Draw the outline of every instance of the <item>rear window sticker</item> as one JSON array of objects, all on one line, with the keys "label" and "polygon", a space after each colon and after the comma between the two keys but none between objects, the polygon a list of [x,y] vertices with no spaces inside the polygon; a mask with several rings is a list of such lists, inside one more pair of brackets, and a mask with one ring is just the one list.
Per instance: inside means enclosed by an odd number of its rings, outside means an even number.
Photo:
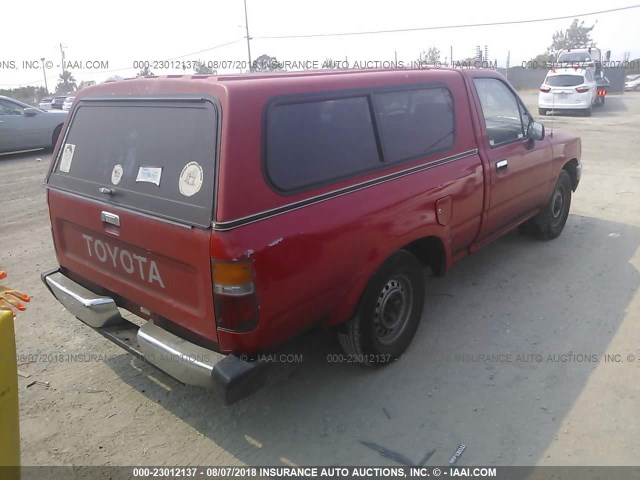
[{"label": "rear window sticker", "polygon": [[113,169],[112,172],[111,177],[111,181],[113,185],[118,185],[120,182],[122,178],[123,174],[123,168],[121,164],[116,164]]},{"label": "rear window sticker", "polygon": [[152,183],[159,186],[161,178],[162,172],[162,167],[139,167],[136,182],[141,182]]},{"label": "rear window sticker", "polygon": [[190,162],[183,168],[179,178],[179,189],[181,194],[188,197],[192,196],[199,192],[203,183],[204,176],[202,167],[196,162]]},{"label": "rear window sticker", "polygon": [[59,167],[59,171],[66,173],[69,173],[74,154],[75,146],[74,144],[64,144],[63,151],[61,161]]}]

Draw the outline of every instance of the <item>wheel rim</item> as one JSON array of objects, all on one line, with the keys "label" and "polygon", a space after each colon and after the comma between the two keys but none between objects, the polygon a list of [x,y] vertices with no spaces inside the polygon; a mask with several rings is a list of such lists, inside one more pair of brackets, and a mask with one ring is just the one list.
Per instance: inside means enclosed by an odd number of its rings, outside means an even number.
[{"label": "wheel rim", "polygon": [[554,225],[559,223],[561,221],[563,213],[566,200],[566,192],[564,186],[558,186],[554,191],[551,203],[551,208],[552,222]]},{"label": "wheel rim", "polygon": [[383,287],[378,296],[376,306],[374,317],[374,329],[377,340],[383,345],[388,345],[396,341],[405,329],[411,314],[411,310],[413,291],[409,279],[403,275],[398,275],[390,279]]}]

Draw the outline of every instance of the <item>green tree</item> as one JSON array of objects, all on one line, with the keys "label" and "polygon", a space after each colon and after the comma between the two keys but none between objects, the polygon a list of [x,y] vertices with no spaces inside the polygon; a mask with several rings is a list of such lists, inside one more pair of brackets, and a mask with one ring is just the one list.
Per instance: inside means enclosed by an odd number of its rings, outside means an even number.
[{"label": "green tree", "polygon": [[439,49],[435,47],[430,47],[425,53],[423,50],[423,56],[424,60],[427,64],[434,65],[440,62],[441,54],[440,50]]},{"label": "green tree", "polygon": [[273,71],[277,71],[281,70],[281,69],[276,58],[265,54],[263,54],[254,60],[252,67],[252,71],[260,72]]},{"label": "green tree", "polygon": [[62,74],[58,78],[58,83],[55,90],[56,94],[67,94],[74,91],[77,87],[76,81],[71,72],[65,69]]},{"label": "green tree", "polygon": [[137,76],[140,77],[153,77],[155,76],[153,72],[151,71],[149,67],[144,67],[138,72]]},{"label": "green tree", "polygon": [[532,62],[536,62],[540,64],[544,62],[548,62],[550,58],[555,61],[555,57],[559,51],[569,49],[583,48],[593,44],[593,40],[591,37],[591,32],[595,25],[588,27],[584,25],[584,21],[579,21],[578,19],[574,19],[569,27],[565,31],[560,30],[555,32],[552,37],[552,42],[545,52],[540,54],[532,59]]},{"label": "green tree", "polygon": [[9,97],[35,106],[42,98],[48,95],[48,93],[44,87],[26,86],[10,89],[0,89],[0,95]]},{"label": "green tree", "polygon": [[553,34],[552,43],[549,49],[552,52],[556,53],[561,50],[580,48],[586,47],[592,44],[591,32],[595,26],[587,27],[584,25],[584,21],[579,22],[578,19],[574,19],[569,28],[563,31],[558,31]]},{"label": "green tree", "polygon": [[202,62],[199,61],[194,69],[195,74],[216,74],[217,72],[206,64]]},{"label": "green tree", "polygon": [[79,84],[77,89],[80,90],[89,86],[92,86],[96,84],[96,81],[90,80],[88,81],[83,81]]}]

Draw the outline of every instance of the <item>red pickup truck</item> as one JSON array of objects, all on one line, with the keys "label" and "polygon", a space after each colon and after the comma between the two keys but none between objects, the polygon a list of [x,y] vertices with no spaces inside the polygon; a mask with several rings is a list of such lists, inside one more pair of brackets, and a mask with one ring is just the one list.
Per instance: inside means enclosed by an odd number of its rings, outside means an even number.
[{"label": "red pickup truck", "polygon": [[[413,338],[424,310],[424,271],[440,277],[459,259],[515,228],[545,240],[560,235],[568,216],[571,197],[581,178],[581,139],[557,131],[548,136],[504,78],[490,70],[429,69],[423,70],[330,71],[229,76],[176,76],[119,80],[80,91],[54,153],[45,184],[59,269],[41,275],[51,292],[71,313],[109,339],[185,383],[215,388],[230,402],[260,386],[264,375],[259,356],[311,328],[334,327],[346,352],[365,365],[383,365],[399,357]],[[123,319],[122,308],[141,318],[134,322]]]}]

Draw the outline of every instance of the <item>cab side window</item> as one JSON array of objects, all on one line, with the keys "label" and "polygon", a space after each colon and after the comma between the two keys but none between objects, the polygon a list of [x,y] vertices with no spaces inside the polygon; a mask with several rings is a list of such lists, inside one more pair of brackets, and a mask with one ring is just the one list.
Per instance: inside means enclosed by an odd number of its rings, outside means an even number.
[{"label": "cab side window", "polygon": [[453,100],[450,92],[445,87],[425,89],[397,91],[375,95],[378,124],[382,139],[386,162],[396,162],[428,155],[440,151],[452,148],[454,144],[454,117]]},{"label": "cab side window", "polygon": [[480,100],[489,142],[492,147],[512,142],[524,138],[527,126],[524,121],[526,113],[521,110],[518,99],[502,81],[492,78],[478,78],[473,80]]}]

